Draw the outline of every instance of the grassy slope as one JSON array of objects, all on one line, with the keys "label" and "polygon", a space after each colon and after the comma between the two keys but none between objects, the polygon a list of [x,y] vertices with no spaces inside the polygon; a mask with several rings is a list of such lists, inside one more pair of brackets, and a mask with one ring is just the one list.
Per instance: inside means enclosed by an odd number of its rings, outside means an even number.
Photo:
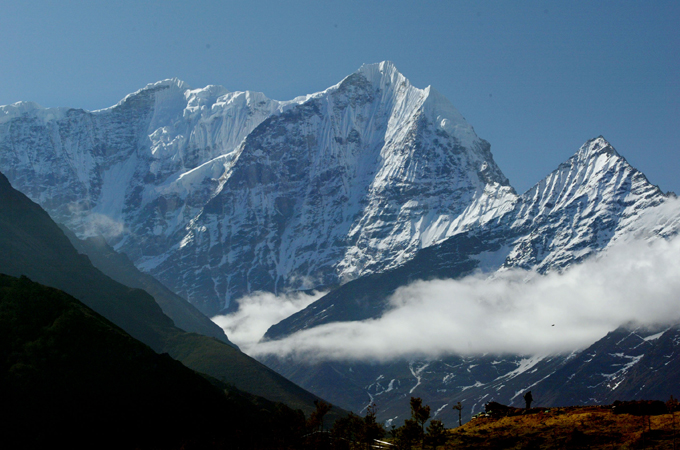
[{"label": "grassy slope", "polygon": [[[447,447],[459,449],[550,449],[567,448],[602,449],[673,449],[673,418],[671,414],[651,416],[651,433],[647,416],[635,416],[627,414],[614,414],[611,409],[603,407],[579,407],[553,408],[544,412],[496,419],[490,418],[473,419],[461,427],[449,430]],[[675,412],[675,428],[680,428],[680,414]],[[680,430],[675,444],[680,447]]]}]

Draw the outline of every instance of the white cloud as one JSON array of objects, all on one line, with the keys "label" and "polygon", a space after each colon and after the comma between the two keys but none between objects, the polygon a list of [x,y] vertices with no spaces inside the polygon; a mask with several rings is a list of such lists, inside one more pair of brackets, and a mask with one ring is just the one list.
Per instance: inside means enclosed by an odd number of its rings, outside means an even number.
[{"label": "white cloud", "polygon": [[119,237],[124,232],[125,228],[123,223],[115,220],[106,215],[98,213],[90,213],[85,219],[82,224],[83,228],[83,234],[86,236],[95,236],[102,235],[107,241]]},{"label": "white cloud", "polygon": [[79,236],[83,237],[102,236],[108,241],[117,238],[122,235],[125,230],[125,226],[123,222],[116,220],[105,214],[94,212],[87,208],[81,203],[73,202],[68,205],[69,213],[70,211],[72,219],[68,224],[71,229],[78,231]]},{"label": "white cloud", "polygon": [[238,299],[239,309],[234,313],[228,315],[216,316],[212,318],[215,323],[224,329],[229,339],[236,344],[246,353],[259,341],[270,326],[299,311],[323,296],[326,292],[315,292],[311,294],[306,294],[302,292],[296,292],[286,295],[277,296],[266,292],[255,292],[251,296]]},{"label": "white cloud", "polygon": [[618,326],[632,321],[641,324],[662,324],[680,322],[680,237],[670,241],[658,240],[652,244],[636,241],[615,245],[600,257],[591,259],[560,274],[538,275],[528,271],[511,270],[497,274],[493,279],[475,276],[459,280],[442,280],[414,283],[398,290],[391,299],[392,308],[379,319],[356,322],[332,323],[301,331],[285,339],[257,344],[248,349],[251,355],[274,354],[304,359],[367,360],[387,360],[408,357],[438,357],[446,354],[505,353],[538,354],[568,352],[588,346]]}]

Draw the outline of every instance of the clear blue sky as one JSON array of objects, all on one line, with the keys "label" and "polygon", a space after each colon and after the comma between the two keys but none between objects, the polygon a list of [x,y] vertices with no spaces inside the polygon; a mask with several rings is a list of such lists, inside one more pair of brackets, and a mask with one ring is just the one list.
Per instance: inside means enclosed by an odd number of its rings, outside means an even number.
[{"label": "clear blue sky", "polygon": [[680,192],[680,1],[347,1],[98,1],[0,1],[0,105],[28,99],[42,105],[98,109],[114,104],[127,94],[160,79],[178,77],[196,88],[215,83],[232,90],[257,90],[279,101],[325,89],[359,68],[361,64],[391,60],[416,87],[433,86],[451,100],[482,137],[490,142],[497,162],[519,192],[523,192],[573,154],[584,141],[601,134],[661,189]]}]

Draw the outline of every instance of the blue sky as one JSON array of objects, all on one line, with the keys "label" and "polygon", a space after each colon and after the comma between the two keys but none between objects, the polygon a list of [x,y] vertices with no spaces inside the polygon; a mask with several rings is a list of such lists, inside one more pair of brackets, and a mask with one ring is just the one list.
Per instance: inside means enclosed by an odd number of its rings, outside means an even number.
[{"label": "blue sky", "polygon": [[217,1],[33,1],[21,2],[0,0],[0,105],[27,99],[48,107],[65,106],[89,109],[105,108],[148,83],[173,76],[197,88],[216,83],[232,90],[256,90],[280,101],[325,89],[359,68],[361,64],[390,60],[417,88],[431,85],[446,96],[475,128],[479,136],[489,141],[498,164],[519,192],[523,192],[574,153],[583,142],[601,134],[663,191],[680,189],[680,1],[547,2],[535,1],[259,1],[241,2]]}]

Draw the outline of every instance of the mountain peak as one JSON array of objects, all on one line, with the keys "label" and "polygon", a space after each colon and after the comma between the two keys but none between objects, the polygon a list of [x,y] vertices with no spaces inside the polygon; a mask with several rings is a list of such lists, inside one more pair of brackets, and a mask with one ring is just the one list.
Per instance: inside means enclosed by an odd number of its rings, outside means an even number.
[{"label": "mountain peak", "polygon": [[[76,111],[68,121],[54,121],[36,129],[34,121],[21,121],[0,131],[0,144],[15,150],[0,161],[13,183],[43,202],[58,219],[86,237],[95,229],[135,262],[211,314],[219,313],[238,297],[259,289],[273,292],[333,284],[402,264],[423,248],[491,221],[523,230],[544,225],[561,233],[567,220],[582,220],[584,233],[590,233],[591,216],[607,221],[635,198],[652,199],[640,208],[658,201],[658,196],[601,135],[587,142],[568,160],[521,199],[520,212],[507,215],[519,200],[493,159],[490,144],[479,137],[450,101],[432,87],[420,89],[411,85],[390,60],[363,66],[333,87],[289,102],[278,102],[253,92],[231,92],[217,85],[194,90],[176,78],[152,83],[96,117]],[[544,262],[548,253],[557,255],[546,263],[572,261],[569,256],[541,243],[543,253],[516,256],[522,267]],[[598,242],[585,235],[577,244]],[[602,243],[611,238],[600,232]]]},{"label": "mountain peak", "polygon": [[191,88],[187,83],[175,77],[167,79],[161,80],[154,83],[150,83],[141,90],[151,89],[159,87],[168,87],[172,88],[172,87],[176,88],[180,90],[186,90]]},{"label": "mountain peak", "polygon": [[621,157],[614,148],[602,135],[589,140],[581,146],[576,155],[579,160],[587,160],[598,157],[601,155],[609,155],[619,157]]},{"label": "mountain peak", "polygon": [[367,76],[370,75],[390,76],[401,73],[397,69],[395,64],[391,61],[386,60],[378,63],[363,64],[358,70],[357,72],[361,73]]},{"label": "mountain peak", "polygon": [[397,69],[394,63],[390,61],[382,61],[384,62],[369,64],[363,64],[355,73],[363,76],[376,87],[382,88],[394,84],[398,85],[405,83],[407,88],[410,86],[410,82]]},{"label": "mountain peak", "polygon": [[187,83],[177,78],[171,78],[147,84],[145,87],[127,95],[115,105],[92,112],[101,112],[113,109],[114,108],[122,106],[133,99],[151,95],[155,92],[167,89],[175,93],[181,93],[182,98],[185,91],[192,89]]},{"label": "mountain peak", "polygon": [[44,108],[35,102],[21,101],[8,105],[0,106],[0,124],[8,121],[29,112],[43,110]]},{"label": "mountain peak", "polygon": [[448,99],[431,86],[421,89],[411,85],[410,81],[398,70],[392,61],[383,61],[379,63],[365,64],[356,72],[345,79],[346,80],[357,75],[363,76],[374,88],[382,90],[390,90],[395,93],[402,92],[412,99],[419,99],[418,103],[422,104],[425,113],[429,120],[441,130],[456,138],[463,146],[470,147],[479,139],[472,126],[470,126],[462,115]]},{"label": "mountain peak", "polygon": [[536,269],[540,272],[562,269],[604,248],[627,233],[641,211],[661,204],[665,198],[662,192],[648,181],[644,175],[628,163],[601,135],[582,144],[578,151],[554,171],[522,195],[515,211],[515,220],[513,227],[518,230],[531,230],[530,234],[520,239],[521,245],[517,245],[506,261],[506,265]]}]

